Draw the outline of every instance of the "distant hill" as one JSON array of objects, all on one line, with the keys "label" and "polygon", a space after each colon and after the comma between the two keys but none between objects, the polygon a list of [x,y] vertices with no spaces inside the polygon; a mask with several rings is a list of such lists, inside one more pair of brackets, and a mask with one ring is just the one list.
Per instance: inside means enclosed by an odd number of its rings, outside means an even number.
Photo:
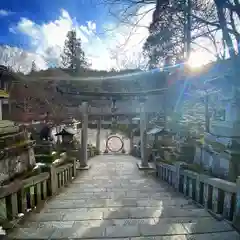
[{"label": "distant hill", "polygon": [[[69,89],[69,87],[78,91],[107,92],[133,92],[154,89],[163,87],[165,82],[164,77],[160,72],[148,72],[137,69],[133,69],[120,71],[100,71],[88,69],[84,69],[77,74],[65,69],[54,68],[46,70],[38,71],[25,75],[16,73],[15,76],[19,76],[19,78],[15,77],[13,86],[11,91],[12,113],[12,119],[16,121],[23,121],[40,120],[45,116],[47,112],[52,114],[51,118],[66,118],[69,111],[79,115],[79,110],[78,108],[81,103],[81,99],[77,96],[64,94],[63,95],[57,91],[57,87],[61,87],[61,89]],[[96,100],[91,102],[91,105],[98,107],[110,104],[106,101],[102,101]]]},{"label": "distant hill", "polygon": [[87,69],[83,69],[77,72],[74,72],[68,69],[56,68],[48,68],[50,69],[33,72],[32,72],[26,75],[28,77],[77,77],[81,78],[86,77],[105,77],[119,75],[133,73],[140,72],[143,70],[137,69],[129,69],[117,71],[117,70],[108,71],[100,70]]}]

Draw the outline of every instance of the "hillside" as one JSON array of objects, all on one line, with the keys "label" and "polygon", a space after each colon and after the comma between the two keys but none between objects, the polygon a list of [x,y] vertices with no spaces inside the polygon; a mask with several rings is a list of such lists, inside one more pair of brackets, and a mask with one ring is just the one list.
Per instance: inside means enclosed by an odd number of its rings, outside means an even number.
[{"label": "hillside", "polygon": [[[47,69],[49,70],[31,73],[14,81],[11,92],[12,110],[12,119],[16,121],[26,121],[37,120],[46,117],[46,112],[50,113],[50,118],[59,118],[59,120],[75,113],[75,117],[79,116],[79,106],[85,97],[59,93],[58,89],[60,88],[64,93],[70,89],[74,92],[82,91],[99,92],[132,92],[155,89],[164,87],[165,83],[165,75],[159,72],[146,72],[138,70],[127,70],[119,72],[111,72],[87,70],[78,75],[76,73],[70,74],[68,71],[60,69]],[[93,106],[97,108],[103,106],[111,106],[111,101],[94,99],[90,101],[91,106]]]},{"label": "hillside", "polygon": [[[73,93],[86,91],[95,92],[132,92],[162,88],[166,86],[166,81],[174,84],[170,87],[168,93],[172,96],[167,99],[167,106],[170,112],[175,109],[180,112],[181,115],[196,115],[195,119],[198,119],[198,114],[202,115],[201,119],[204,119],[203,112],[202,100],[197,100],[198,98],[196,91],[205,88],[209,89],[217,87],[224,89],[229,85],[231,73],[229,65],[229,60],[209,64],[201,69],[193,71],[187,71],[177,70],[168,75],[166,73],[157,71],[143,71],[136,69],[117,72],[115,71],[110,72],[104,71],[84,70],[79,73],[72,73],[66,70],[60,69],[49,69],[45,71],[35,72],[24,76],[20,74],[18,80],[15,78],[11,93],[13,118],[14,120],[25,119],[24,121],[28,121],[32,119],[36,120],[45,116],[46,112],[52,113],[52,117],[61,119],[73,114],[76,116],[80,113],[78,108],[81,103],[87,97],[71,94],[63,93],[69,91]],[[104,106],[111,106],[111,102],[106,100],[100,100],[97,99],[89,101],[91,105],[97,108]],[[184,90],[184,94],[180,92],[184,85],[184,81],[180,80],[186,80],[188,87]],[[191,93],[194,97],[191,101],[191,96],[186,99],[187,93]],[[63,94],[56,90],[61,88]],[[204,82],[211,80],[207,85]]]}]

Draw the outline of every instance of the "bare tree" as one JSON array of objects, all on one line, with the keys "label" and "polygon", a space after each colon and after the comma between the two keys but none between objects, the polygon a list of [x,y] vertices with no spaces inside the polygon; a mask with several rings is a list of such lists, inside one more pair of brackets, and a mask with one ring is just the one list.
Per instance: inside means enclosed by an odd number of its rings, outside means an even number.
[{"label": "bare tree", "polygon": [[116,65],[118,70],[127,69],[144,69],[146,65],[146,60],[141,52],[134,52],[130,54],[129,55],[129,50],[123,50],[118,48],[110,51],[111,55],[111,59]]},{"label": "bare tree", "polygon": [[[145,46],[145,51],[150,52],[150,63],[156,61],[158,62],[164,60],[164,58],[174,57],[173,62],[179,58],[181,59],[183,54],[184,36],[185,13],[184,0],[175,0],[171,1],[167,0],[159,0],[155,1],[151,0],[126,0],[120,7],[120,2],[117,0],[102,0],[101,2],[109,5],[109,13],[119,21],[119,24],[123,24],[133,28],[140,27],[147,27],[140,25],[138,20],[142,17],[149,11],[155,11],[153,18],[155,18],[152,23],[149,30],[150,34],[149,38]],[[217,58],[221,58],[225,57],[226,50],[229,53],[226,55],[234,56],[238,52],[237,49],[240,44],[234,44],[235,40],[238,43],[240,39],[237,27],[237,21],[239,21],[240,11],[240,5],[238,0],[209,1],[195,0],[191,0],[191,10],[190,14],[191,18],[191,40],[193,44],[198,46],[213,54]],[[208,41],[208,47],[201,45],[200,40]],[[148,42],[152,42],[155,47],[150,50],[151,46]],[[160,45],[159,42],[163,42],[164,40],[166,44]],[[150,5],[153,8],[145,8]],[[219,41],[218,38],[223,39],[223,41]],[[168,55],[166,57],[165,55],[167,51]],[[158,26],[154,26],[158,22]],[[169,34],[174,31],[174,34]],[[158,41],[158,44],[153,42]],[[141,11],[138,9],[144,9]]]},{"label": "bare tree", "polygon": [[1,47],[0,45],[0,64],[8,67],[12,69],[13,71],[18,72],[26,72],[30,70],[31,66],[31,64],[29,67],[29,57],[25,51],[21,49],[15,47],[11,47],[6,45],[2,45]]},{"label": "bare tree", "polygon": [[[123,24],[129,27],[131,26],[133,27],[137,26],[146,28],[148,26],[140,25],[139,24],[139,23],[146,15],[147,14],[155,9],[155,6],[156,0],[128,0],[124,1],[124,4],[118,0],[100,0],[100,3],[104,4],[105,6],[109,6],[108,10],[110,15],[114,17],[120,23],[118,24]],[[143,8],[146,7],[145,11],[138,11]]]}]

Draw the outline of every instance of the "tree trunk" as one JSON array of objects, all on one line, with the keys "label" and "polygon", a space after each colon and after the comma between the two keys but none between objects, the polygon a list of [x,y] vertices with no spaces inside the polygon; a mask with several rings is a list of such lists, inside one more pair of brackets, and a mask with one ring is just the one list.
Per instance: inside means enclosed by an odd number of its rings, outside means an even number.
[{"label": "tree trunk", "polygon": [[236,58],[235,57],[235,55],[234,46],[231,37],[228,30],[227,25],[226,19],[224,13],[224,4],[222,4],[222,2],[218,0],[214,0],[217,10],[218,17],[220,26],[222,31],[224,41],[225,41],[228,48],[229,54],[232,59]]}]

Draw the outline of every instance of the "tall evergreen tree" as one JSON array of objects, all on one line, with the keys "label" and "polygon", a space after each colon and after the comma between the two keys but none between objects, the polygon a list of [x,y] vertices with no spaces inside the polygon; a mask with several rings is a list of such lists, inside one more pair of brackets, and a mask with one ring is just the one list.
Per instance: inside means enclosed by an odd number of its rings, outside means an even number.
[{"label": "tall evergreen tree", "polygon": [[36,72],[37,70],[36,64],[34,60],[32,63],[31,70],[31,72]]},{"label": "tall evergreen tree", "polygon": [[87,67],[87,62],[85,56],[85,54],[82,48],[81,39],[76,37],[76,31],[74,30],[72,30],[67,33],[67,37],[66,38],[63,52],[61,56],[62,64],[64,68],[70,69],[74,71],[78,71],[80,68]]}]

